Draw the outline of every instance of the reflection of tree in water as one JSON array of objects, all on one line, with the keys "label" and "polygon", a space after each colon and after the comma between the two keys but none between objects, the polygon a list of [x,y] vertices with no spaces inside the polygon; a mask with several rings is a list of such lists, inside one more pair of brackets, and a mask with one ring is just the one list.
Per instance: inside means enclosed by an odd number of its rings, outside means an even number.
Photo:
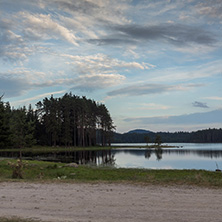
[{"label": "reflection of tree in water", "polygon": [[182,149],[178,149],[174,150],[173,148],[173,150],[167,149],[169,150],[164,150],[163,153],[165,153],[171,155],[169,154],[185,155],[196,155],[200,157],[204,157],[213,159],[214,158],[218,158],[222,157],[222,150],[196,150]]},{"label": "reflection of tree in water", "polygon": [[[159,148],[155,148],[154,152],[158,161],[162,159],[162,156],[163,152],[162,148],[158,147]],[[146,150],[145,154],[145,158],[149,159],[150,158],[153,151],[149,149],[147,150]]]},{"label": "reflection of tree in water", "polygon": [[162,155],[163,151],[160,147],[156,148],[155,149],[155,154],[158,161],[162,159]]},{"label": "reflection of tree in water", "polygon": [[151,156],[152,151],[149,149],[145,152],[145,158],[149,159]]},{"label": "reflection of tree in water", "polygon": [[111,153],[111,150],[103,150],[101,151],[79,151],[73,152],[71,153],[72,161],[78,164],[84,165],[88,164],[97,165],[101,165],[114,166],[115,164],[114,154]]},{"label": "reflection of tree in water", "polygon": [[111,150],[106,150],[98,152],[97,158],[97,162],[96,165],[100,165],[113,166],[115,165],[115,155],[111,153]]},{"label": "reflection of tree in water", "polygon": [[147,149],[145,152],[145,158],[150,159],[152,153],[155,153],[156,157],[158,161],[161,160],[164,154],[169,154],[167,155],[173,154],[177,154],[178,156],[195,155],[201,157],[214,159],[215,158],[221,158],[222,156],[222,150],[197,150],[179,149],[163,149],[159,147],[160,148],[155,148],[155,150],[153,150]]},{"label": "reflection of tree in water", "polygon": [[[115,158],[114,154],[111,153],[111,150],[87,150],[75,151],[71,151],[65,150],[67,151],[59,152],[38,153],[37,154],[29,152],[25,152],[24,154],[24,158],[35,160],[52,161],[56,162],[71,163],[71,162],[76,163],[82,165],[90,164],[95,165],[101,165],[114,166],[115,164]],[[0,156],[4,157],[17,158],[19,157],[19,152],[0,152]]]}]

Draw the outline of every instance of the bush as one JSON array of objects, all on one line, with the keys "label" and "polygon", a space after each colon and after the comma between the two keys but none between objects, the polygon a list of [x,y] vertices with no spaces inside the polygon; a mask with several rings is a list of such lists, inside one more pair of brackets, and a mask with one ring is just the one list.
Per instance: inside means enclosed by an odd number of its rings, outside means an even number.
[{"label": "bush", "polygon": [[8,165],[10,165],[13,171],[12,172],[12,178],[15,179],[23,179],[22,171],[25,165],[22,161],[21,159],[18,159],[16,163],[10,162],[8,162]]}]

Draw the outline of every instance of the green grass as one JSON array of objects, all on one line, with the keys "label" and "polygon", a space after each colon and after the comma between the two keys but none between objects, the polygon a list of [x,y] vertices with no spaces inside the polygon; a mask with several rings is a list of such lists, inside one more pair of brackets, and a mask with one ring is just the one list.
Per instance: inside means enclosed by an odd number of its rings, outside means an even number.
[{"label": "green grass", "polygon": [[14,160],[0,160],[0,181],[19,181],[42,182],[54,182],[58,181],[69,182],[116,182],[121,183],[138,183],[147,185],[151,184],[158,185],[191,185],[207,187],[213,187],[222,188],[222,173],[202,170],[160,170],[138,169],[133,169],[119,168],[119,169],[108,167],[100,167],[80,166],[76,168],[72,167],[65,167],[66,164],[49,162],[37,161],[22,161],[26,164],[22,170],[23,179],[12,179],[12,173],[13,169],[8,164],[8,162],[17,162]]}]

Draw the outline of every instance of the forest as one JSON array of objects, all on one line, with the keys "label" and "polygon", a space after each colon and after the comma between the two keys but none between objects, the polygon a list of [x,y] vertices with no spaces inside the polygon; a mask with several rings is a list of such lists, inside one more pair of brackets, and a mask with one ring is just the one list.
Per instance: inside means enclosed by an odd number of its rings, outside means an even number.
[{"label": "forest", "polygon": [[117,143],[155,143],[157,136],[160,138],[162,143],[171,143],[175,142],[180,143],[222,143],[222,130],[221,128],[219,129],[210,129],[200,130],[192,132],[172,132],[174,133],[168,132],[159,132],[155,133],[150,131],[146,133],[131,133],[131,132],[121,134],[119,133],[114,133],[113,139],[112,142]]},{"label": "forest", "polygon": [[49,98],[45,98],[37,103],[35,108],[32,108],[32,106],[19,108],[15,109],[10,106],[9,102],[3,102],[0,96],[0,149],[9,148],[17,148],[30,147],[34,145],[51,146],[79,146],[83,147],[88,146],[93,146],[100,144],[103,146],[110,145],[112,132],[115,128],[111,117],[108,110],[105,105],[94,101],[85,97],[79,97],[70,93],[58,98],[54,98],[53,95]]}]

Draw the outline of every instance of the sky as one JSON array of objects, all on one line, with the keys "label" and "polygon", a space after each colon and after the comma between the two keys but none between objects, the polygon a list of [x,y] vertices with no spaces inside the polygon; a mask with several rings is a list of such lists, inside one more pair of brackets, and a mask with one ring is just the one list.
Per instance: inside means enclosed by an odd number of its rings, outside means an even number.
[{"label": "sky", "polygon": [[11,106],[18,107],[33,105],[52,95],[57,98],[71,92],[75,95],[86,97],[105,104],[108,109],[116,127],[116,131],[122,133],[134,129],[147,129],[155,132],[164,131],[174,132],[181,131],[192,131],[209,128],[221,128],[222,122],[222,0],[211,0],[205,1],[191,0],[31,0],[0,0],[0,95],[4,95],[3,100],[10,102]]}]

